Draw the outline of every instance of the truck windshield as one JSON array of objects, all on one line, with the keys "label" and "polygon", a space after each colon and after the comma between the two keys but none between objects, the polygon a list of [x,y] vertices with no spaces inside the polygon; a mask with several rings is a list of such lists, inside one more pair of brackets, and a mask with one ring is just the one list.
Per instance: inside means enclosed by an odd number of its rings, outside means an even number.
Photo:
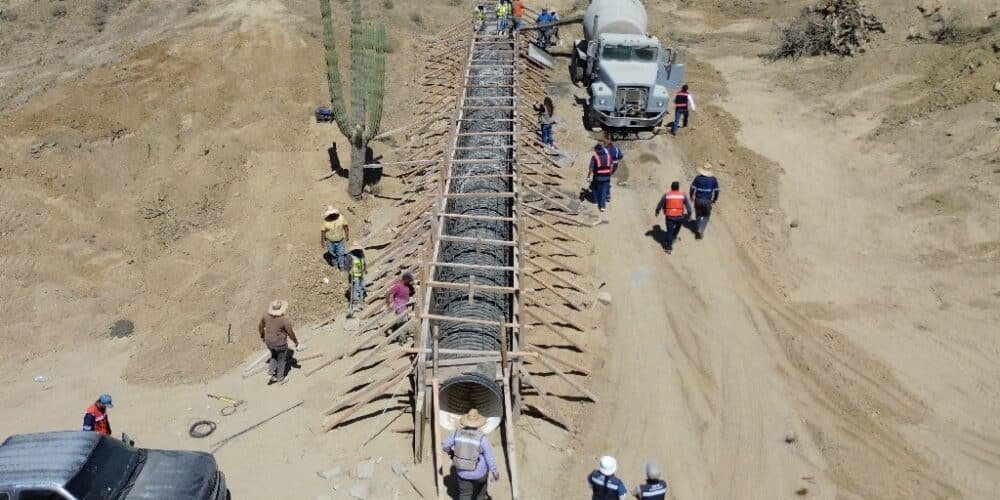
[{"label": "truck windshield", "polygon": [[601,59],[606,60],[648,62],[656,62],[658,59],[658,48],[654,47],[637,47],[618,45],[605,45],[602,51]]},{"label": "truck windshield", "polygon": [[91,455],[78,473],[66,486],[66,490],[76,498],[82,500],[105,500],[117,498],[135,471],[142,458],[141,452],[113,438],[103,438],[98,443]]}]

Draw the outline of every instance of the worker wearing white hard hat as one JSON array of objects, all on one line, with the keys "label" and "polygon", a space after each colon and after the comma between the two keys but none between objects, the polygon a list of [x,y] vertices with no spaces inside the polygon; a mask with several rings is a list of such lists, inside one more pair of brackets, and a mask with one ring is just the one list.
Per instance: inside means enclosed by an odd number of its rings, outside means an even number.
[{"label": "worker wearing white hard hat", "polygon": [[591,473],[588,477],[588,484],[592,490],[592,500],[624,500],[629,493],[623,481],[616,476],[618,465],[616,459],[610,456],[602,456],[599,460],[598,468]]}]

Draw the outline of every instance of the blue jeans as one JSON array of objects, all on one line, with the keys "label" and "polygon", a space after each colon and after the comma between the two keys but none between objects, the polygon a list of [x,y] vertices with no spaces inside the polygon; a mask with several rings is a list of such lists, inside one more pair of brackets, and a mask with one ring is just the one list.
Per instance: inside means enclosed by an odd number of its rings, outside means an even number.
[{"label": "blue jeans", "polygon": [[688,120],[689,110],[686,108],[675,108],[675,115],[671,130],[672,135],[676,135],[677,130],[681,125],[681,120],[683,116],[683,127],[688,127]]},{"label": "blue jeans", "polygon": [[673,244],[677,237],[682,227],[685,223],[687,219],[683,217],[668,217],[665,219],[666,229],[666,246],[668,251],[672,251]]},{"label": "blue jeans", "polygon": [[541,142],[546,145],[551,146],[554,144],[553,133],[553,124],[540,124],[541,134]]},{"label": "blue jeans", "polygon": [[333,241],[326,240],[325,242],[327,251],[331,257],[331,266],[335,266],[340,270],[344,270],[344,260],[345,240]]},{"label": "blue jeans", "polygon": [[352,278],[350,281],[351,289],[350,312],[352,313],[363,308],[365,297],[365,286],[363,278]]},{"label": "blue jeans", "polygon": [[501,17],[503,18],[498,18],[497,25],[497,29],[498,33],[501,32],[506,31],[508,23],[506,17]]},{"label": "blue jeans", "polygon": [[610,187],[611,183],[610,179],[606,180],[598,180],[594,179],[591,184],[591,191],[595,202],[598,206],[598,208],[603,209],[606,207],[607,202],[610,192]]}]

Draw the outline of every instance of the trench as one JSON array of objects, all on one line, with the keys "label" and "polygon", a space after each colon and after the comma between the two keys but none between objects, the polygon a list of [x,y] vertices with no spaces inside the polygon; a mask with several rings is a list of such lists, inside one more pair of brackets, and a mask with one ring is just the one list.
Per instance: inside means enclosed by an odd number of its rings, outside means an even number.
[{"label": "trench", "polygon": [[[458,133],[483,133],[475,136],[458,136],[449,169],[448,193],[504,193],[512,191],[512,178],[496,176],[512,173],[513,111],[506,109],[465,109],[461,114]],[[499,352],[501,344],[500,322],[511,320],[513,304],[511,295],[476,290],[470,303],[468,290],[434,288],[432,308],[436,314],[487,321],[497,325],[437,320],[440,348]],[[504,415],[503,388],[496,380],[496,362],[487,362],[469,367],[441,382],[440,399],[443,424],[451,428],[458,417],[474,407],[488,419],[484,430],[490,432],[498,426]],[[468,67],[464,106],[513,106],[513,43],[490,44],[473,44],[469,65],[502,65],[506,67]],[[438,257],[440,262],[496,266],[513,266],[513,247],[442,240]],[[514,225],[508,221],[459,218],[447,218],[442,233],[449,236],[511,241]],[[511,198],[448,198],[447,213],[474,216],[511,217],[513,207]],[[434,278],[440,282],[468,283],[472,275],[477,285],[510,287],[513,283],[513,272],[507,271],[446,267],[438,267]],[[456,355],[440,354],[437,359],[454,359]],[[463,163],[462,160],[478,160],[474,163]],[[491,85],[507,85],[503,87],[480,87]]]}]

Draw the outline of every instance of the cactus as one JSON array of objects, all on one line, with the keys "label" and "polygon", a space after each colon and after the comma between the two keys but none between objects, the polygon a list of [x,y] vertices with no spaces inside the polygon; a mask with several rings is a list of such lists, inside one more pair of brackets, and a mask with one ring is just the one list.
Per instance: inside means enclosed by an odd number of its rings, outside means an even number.
[{"label": "cactus", "polygon": [[386,32],[384,25],[380,23],[376,25],[362,22],[361,0],[351,0],[350,63],[350,104],[348,108],[340,73],[338,53],[334,33],[330,0],[319,0],[323,24],[323,30],[331,108],[340,131],[351,143],[351,165],[349,173],[348,192],[352,197],[361,197],[364,185],[364,167],[369,142],[378,134],[381,121],[385,91],[385,74]]}]

